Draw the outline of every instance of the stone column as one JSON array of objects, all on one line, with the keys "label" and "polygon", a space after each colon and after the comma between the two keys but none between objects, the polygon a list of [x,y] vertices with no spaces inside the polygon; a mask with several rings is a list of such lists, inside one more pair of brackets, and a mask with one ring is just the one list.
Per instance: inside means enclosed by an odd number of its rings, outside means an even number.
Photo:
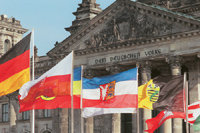
[{"label": "stone column", "polygon": [[[94,118],[92,117],[88,118],[85,118],[85,132],[88,133],[94,133]],[[95,77],[95,71],[91,69],[84,69],[84,77],[89,79],[93,79],[91,78]]]},{"label": "stone column", "polygon": [[[61,109],[58,108],[53,110],[51,111],[53,111],[52,116],[52,131],[53,133],[60,132],[59,124],[60,126],[59,117],[59,110]],[[68,126],[67,124],[66,126]]]},{"label": "stone column", "polygon": [[60,115],[60,119],[59,123],[60,133],[68,133],[69,131],[69,124],[70,126],[69,121],[69,116],[68,109],[67,108],[66,108],[59,109],[60,113],[59,111]]},{"label": "stone column", "polygon": [[[172,57],[167,57],[166,60],[169,64],[171,69],[171,75],[181,75],[181,66],[183,62],[182,58],[179,56],[170,56]],[[172,126],[173,124],[172,128],[172,132],[175,133],[182,133],[183,129],[182,124],[182,119],[178,118],[174,118],[172,121]],[[168,130],[170,126],[171,125],[167,124],[164,129],[168,131]]]},{"label": "stone column", "polygon": [[194,61],[189,61],[185,63],[185,64],[188,69],[188,74],[189,86],[188,90],[189,88],[189,104],[190,104],[197,101],[198,100],[199,100],[198,90],[200,89],[200,78],[197,77],[200,77],[200,60],[196,60]]},{"label": "stone column", "polygon": [[[116,113],[112,115],[112,133],[121,133],[121,113]],[[117,65],[112,65],[114,66],[110,66],[105,69],[112,75],[120,72],[123,71],[121,66]]]},{"label": "stone column", "polygon": [[0,36],[0,58],[4,53],[4,31],[3,28],[1,33],[2,33]]},{"label": "stone column", "polygon": [[[196,69],[197,67],[197,79],[198,83],[197,81],[198,93],[198,100],[200,100],[200,53],[198,53],[197,56],[198,58],[197,63],[196,67],[197,65]],[[200,1],[200,0],[199,0],[199,1]]]},{"label": "stone column", "polygon": [[[139,62],[139,64],[140,74],[139,74],[141,78],[141,84],[146,84],[151,78],[151,66],[152,68],[151,64],[153,64],[149,61],[143,61]],[[145,132],[143,131],[148,129],[146,122],[145,124],[145,122],[146,120],[152,118],[152,110],[148,109],[141,109],[143,110],[139,112],[141,112],[143,117],[142,122],[142,132],[147,133]]]},{"label": "stone column", "polygon": [[[188,69],[189,86],[188,90],[189,88],[189,101],[188,105],[189,104],[196,102],[198,100],[200,100],[200,59],[197,59],[199,58],[200,58],[200,54],[197,55],[198,58],[194,60],[189,61],[184,64],[186,65]],[[189,132],[192,133],[200,133],[200,130],[199,132],[195,131],[194,131],[193,127],[189,124],[190,127]]]},{"label": "stone column", "polygon": [[17,101],[17,93],[14,92],[14,93],[8,95],[9,97],[9,115],[10,113],[9,117],[10,119],[9,127],[10,125],[9,130],[10,130],[9,133],[16,133],[17,132],[16,127],[17,114],[16,114],[18,102]]},{"label": "stone column", "polygon": [[[197,63],[196,63],[196,69],[197,71],[196,72],[197,72],[197,83],[195,85],[198,88],[196,92],[197,92],[198,95],[198,100],[200,100],[200,53],[197,54],[197,57],[198,57]],[[200,131],[197,131],[195,133],[200,133]],[[196,101],[193,101],[189,103],[192,103]],[[193,97],[190,95],[191,98]],[[190,129],[193,129],[193,128],[190,128]],[[190,94],[190,93],[189,93]],[[195,93],[196,94],[196,93]],[[194,99],[193,99],[194,100]],[[191,101],[191,100],[190,101]],[[197,101],[197,100],[196,100]],[[191,126],[191,125],[190,126]],[[191,133],[192,133],[192,132]]]}]

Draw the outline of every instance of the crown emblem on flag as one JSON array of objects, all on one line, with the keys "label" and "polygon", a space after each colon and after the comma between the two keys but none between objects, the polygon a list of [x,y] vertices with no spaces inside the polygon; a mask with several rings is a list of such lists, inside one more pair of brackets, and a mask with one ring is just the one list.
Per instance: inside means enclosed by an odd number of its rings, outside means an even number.
[{"label": "crown emblem on flag", "polygon": [[147,96],[148,96],[150,101],[154,103],[158,100],[160,89],[160,87],[152,82],[153,83],[150,83],[147,87]]},{"label": "crown emblem on flag", "polygon": [[114,98],[115,87],[116,81],[112,81],[112,82],[106,84],[100,85],[100,100],[105,101],[109,100],[110,99]]}]

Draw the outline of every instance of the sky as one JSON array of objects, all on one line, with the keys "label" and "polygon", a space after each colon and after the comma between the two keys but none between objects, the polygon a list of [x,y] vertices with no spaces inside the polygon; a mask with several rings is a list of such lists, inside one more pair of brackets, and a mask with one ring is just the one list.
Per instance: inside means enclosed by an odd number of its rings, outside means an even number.
[{"label": "sky", "polygon": [[[14,17],[15,19],[20,21],[23,28],[30,30],[26,33],[23,35],[25,36],[29,33],[34,29],[34,43],[38,49],[38,55],[41,56],[46,55],[47,52],[53,48],[56,41],[60,42],[62,41],[70,35],[70,33],[63,28],[69,27],[72,25],[72,21],[75,20],[75,16],[72,13],[76,11],[79,6],[77,5],[83,2],[81,1],[83,0],[1,0],[0,9],[0,15],[4,14],[8,16],[8,18]],[[115,1],[116,0],[96,0],[96,3],[100,4],[100,6],[103,10]]]}]

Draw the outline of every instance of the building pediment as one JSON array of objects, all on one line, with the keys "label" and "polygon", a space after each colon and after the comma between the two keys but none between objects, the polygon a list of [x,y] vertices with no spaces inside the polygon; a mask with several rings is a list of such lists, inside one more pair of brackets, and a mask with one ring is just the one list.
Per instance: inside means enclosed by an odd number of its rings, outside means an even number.
[{"label": "building pediment", "polygon": [[150,40],[154,38],[159,38],[165,36],[187,32],[193,31],[199,29],[200,21],[190,16],[174,12],[158,6],[148,5],[141,3],[128,0],[118,0],[115,2],[101,13],[71,35],[60,43],[50,51],[46,54],[53,57],[57,56],[64,55],[72,50],[79,50],[83,49],[100,47],[110,45],[116,45],[125,42],[146,40]]},{"label": "building pediment", "polygon": [[[139,39],[146,38],[146,39],[170,34],[180,32],[182,27],[178,27],[181,29],[177,29],[177,25],[170,22],[169,22],[155,18],[153,16],[142,13],[133,9],[126,9],[121,12],[115,16],[112,17],[111,20],[107,22],[105,27],[104,28],[104,29],[97,33],[92,35],[91,37],[84,42],[87,47],[97,47],[114,43],[121,41],[132,39],[133,40]],[[185,29],[184,28],[185,31],[189,30],[189,28]]]}]

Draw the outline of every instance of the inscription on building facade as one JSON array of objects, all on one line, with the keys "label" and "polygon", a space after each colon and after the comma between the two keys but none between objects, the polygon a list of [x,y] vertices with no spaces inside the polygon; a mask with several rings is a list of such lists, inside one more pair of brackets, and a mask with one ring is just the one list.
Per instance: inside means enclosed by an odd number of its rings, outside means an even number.
[{"label": "inscription on building facade", "polygon": [[160,55],[166,53],[167,53],[168,50],[160,48],[156,49],[153,49],[141,51],[135,52],[131,52],[131,51],[124,53],[108,54],[105,56],[101,56],[89,58],[89,64],[91,65],[95,65],[108,63],[122,61],[126,60],[137,59],[145,57],[148,57]]}]

